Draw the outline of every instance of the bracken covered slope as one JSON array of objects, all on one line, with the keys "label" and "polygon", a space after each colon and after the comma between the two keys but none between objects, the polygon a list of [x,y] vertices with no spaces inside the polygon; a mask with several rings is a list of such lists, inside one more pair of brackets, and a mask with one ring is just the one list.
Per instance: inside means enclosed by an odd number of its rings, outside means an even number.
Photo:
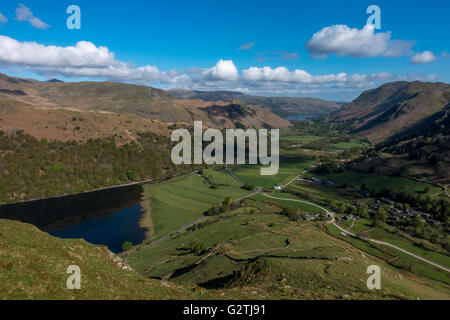
[{"label": "bracken covered slope", "polygon": [[[206,126],[232,127],[241,126],[263,128],[277,128],[288,127],[290,123],[267,110],[241,102],[237,103],[221,102],[213,103],[200,100],[178,99],[162,90],[146,86],[128,84],[113,82],[80,82],[76,83],[56,82],[46,82],[10,77],[6,75],[0,75],[0,98],[42,108],[62,108],[67,109],[104,111],[137,116],[142,118],[167,122],[183,122],[192,124],[193,120],[202,120]],[[237,107],[243,112],[230,112],[230,108],[235,111]],[[211,106],[215,109],[214,113],[209,113]]]},{"label": "bracken covered slope", "polygon": [[420,134],[426,127],[419,125],[426,119],[432,117],[437,113],[441,112],[450,104],[450,85],[444,83],[417,82],[395,82],[385,84],[378,88],[365,91],[355,100],[347,104],[340,110],[332,114],[332,119],[343,120],[350,120],[356,128],[356,132],[377,142],[383,141],[394,136],[398,137],[404,134]]}]

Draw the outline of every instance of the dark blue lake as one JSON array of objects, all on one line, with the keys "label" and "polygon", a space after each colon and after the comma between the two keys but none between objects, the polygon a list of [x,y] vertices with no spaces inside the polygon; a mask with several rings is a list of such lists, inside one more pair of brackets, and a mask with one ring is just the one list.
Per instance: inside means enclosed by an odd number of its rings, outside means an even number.
[{"label": "dark blue lake", "polygon": [[76,239],[81,238],[93,244],[104,245],[108,246],[110,250],[117,253],[122,251],[122,244],[126,241],[130,241],[135,245],[141,243],[145,238],[146,229],[139,227],[139,221],[143,213],[139,204],[123,209],[107,216],[97,218],[61,229],[49,232],[51,235],[62,238]]},{"label": "dark blue lake", "polygon": [[127,240],[137,245],[144,240],[146,229],[139,227],[139,222],[143,213],[140,204],[142,196],[142,185],[132,185],[65,196],[0,206],[0,218],[5,219],[17,220],[34,225],[40,229],[54,236],[65,238],[84,239],[90,243],[108,246],[114,252],[120,252],[123,243]]}]

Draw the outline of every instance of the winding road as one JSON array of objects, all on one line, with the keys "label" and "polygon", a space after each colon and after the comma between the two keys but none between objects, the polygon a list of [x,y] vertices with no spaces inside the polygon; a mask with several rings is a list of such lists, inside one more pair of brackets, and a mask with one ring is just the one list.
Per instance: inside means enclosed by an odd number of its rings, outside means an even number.
[{"label": "winding road", "polygon": [[321,209],[332,219],[326,224],[332,224],[338,228],[341,231],[347,235],[353,237],[366,241],[371,242],[382,245],[388,246],[411,256],[417,259],[434,266],[445,271],[450,272],[450,269],[446,267],[429,260],[410,252],[395,245],[393,245],[384,241],[369,238],[361,237],[339,226],[335,221],[335,213],[330,211],[325,208],[313,203],[301,200],[281,198],[275,197],[263,193],[261,194],[269,198],[280,200],[297,202],[309,204]]}]

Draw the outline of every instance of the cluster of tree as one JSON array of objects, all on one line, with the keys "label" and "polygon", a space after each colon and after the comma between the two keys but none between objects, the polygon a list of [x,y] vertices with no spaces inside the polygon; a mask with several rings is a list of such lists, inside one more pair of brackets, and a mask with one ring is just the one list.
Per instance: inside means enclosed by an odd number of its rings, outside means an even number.
[{"label": "cluster of tree", "polygon": [[303,145],[302,144],[302,148],[312,150],[322,150],[329,149],[330,147],[330,143],[328,139],[319,139],[317,140],[311,141]]},{"label": "cluster of tree", "polygon": [[335,137],[339,135],[344,135],[349,133],[353,129],[350,122],[344,121],[329,121],[321,119],[316,120],[302,121],[294,121],[293,124],[292,133],[298,135],[315,135],[325,137]]},{"label": "cluster of tree", "polygon": [[332,203],[332,207],[337,213],[341,214],[346,215],[352,214],[354,216],[358,216],[362,218],[369,218],[370,216],[368,212],[368,209],[366,205],[361,203],[362,204],[357,204],[356,206],[343,203],[343,202]]},{"label": "cluster of tree", "polygon": [[241,187],[246,190],[250,190],[250,191],[255,189],[256,187],[254,184],[246,183]]},{"label": "cluster of tree", "polygon": [[176,173],[192,170],[189,166],[175,166],[170,159],[170,139],[149,132],[140,134],[137,142],[120,146],[116,144],[114,138],[106,139],[90,139],[85,142],[68,142],[39,140],[19,130],[15,135],[8,135],[0,132],[0,204],[12,203],[26,200],[46,198],[56,196],[152,179],[166,178]]},{"label": "cluster of tree", "polygon": [[219,188],[219,184],[214,181],[212,175],[207,175],[203,169],[203,168],[198,171],[201,176],[205,179],[210,186],[210,188],[214,189],[218,189]]},{"label": "cluster of tree", "polygon": [[301,209],[297,207],[293,208],[286,207],[282,210],[281,214],[287,217],[291,221],[297,221],[304,218],[304,213]]},{"label": "cluster of tree", "polygon": [[122,250],[125,251],[131,250],[133,248],[133,244],[129,241],[125,241],[122,245]]},{"label": "cluster of tree", "polygon": [[442,176],[446,175],[448,172],[450,148],[450,133],[448,127],[449,121],[447,116],[447,122],[445,126],[442,125],[439,130],[444,132],[437,134],[433,134],[433,128],[429,128],[431,136],[419,136],[412,139],[406,143],[393,144],[380,144],[377,149],[394,154],[408,154],[408,158],[413,161],[417,161],[426,162],[433,167],[437,175]]},{"label": "cluster of tree", "polygon": [[233,201],[232,197],[226,197],[223,202],[219,204],[208,209],[205,213],[205,215],[211,216],[215,216],[226,212],[234,210],[240,207],[240,203],[237,201]]},{"label": "cluster of tree", "polygon": [[338,165],[333,161],[328,159],[321,162],[313,171],[314,172],[318,174],[328,174],[339,173],[343,171],[343,170],[342,166]]},{"label": "cluster of tree", "polygon": [[[396,202],[403,207],[398,209],[406,209],[415,208],[416,210],[431,214],[434,218],[434,219],[445,223],[449,221],[450,213],[450,201],[445,199],[435,199],[425,195],[418,194],[414,192],[410,191],[401,191],[395,192],[389,188],[375,189],[370,190],[366,188],[371,195],[375,197],[385,197],[390,199]],[[429,192],[429,188],[425,187],[424,192]]]},{"label": "cluster of tree", "polygon": [[376,227],[381,227],[387,220],[388,214],[386,210],[383,206],[380,206],[377,211],[373,220],[373,226]]},{"label": "cluster of tree", "polygon": [[354,147],[345,150],[339,154],[338,158],[341,159],[350,159],[355,157],[363,153],[364,153],[365,149],[362,147]]},{"label": "cluster of tree", "polygon": [[205,247],[203,243],[202,244],[198,239],[194,240],[190,243],[189,244],[186,249],[192,253],[198,255],[202,254],[205,250]]},{"label": "cluster of tree", "polygon": [[426,224],[418,214],[412,219],[403,219],[396,221],[389,222],[394,226],[407,233],[408,234],[418,238],[424,239],[434,244],[440,245],[444,249],[450,253],[450,228],[448,224],[436,225]]}]

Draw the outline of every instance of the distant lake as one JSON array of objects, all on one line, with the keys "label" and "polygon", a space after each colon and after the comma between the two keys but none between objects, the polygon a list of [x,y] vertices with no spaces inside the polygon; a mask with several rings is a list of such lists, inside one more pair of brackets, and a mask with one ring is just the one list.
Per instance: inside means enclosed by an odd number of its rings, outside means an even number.
[{"label": "distant lake", "polygon": [[139,226],[139,221],[143,213],[140,204],[124,209],[104,217],[97,218],[78,224],[58,230],[50,232],[51,235],[62,238],[76,239],[80,238],[94,244],[103,245],[108,246],[110,250],[117,253],[122,251],[122,244],[126,241],[130,241],[135,245],[141,243],[145,238],[145,233],[146,229]]},{"label": "distant lake", "polygon": [[303,121],[311,119],[316,117],[319,115],[296,115],[294,116],[290,116],[286,117],[286,120],[299,121]]}]

